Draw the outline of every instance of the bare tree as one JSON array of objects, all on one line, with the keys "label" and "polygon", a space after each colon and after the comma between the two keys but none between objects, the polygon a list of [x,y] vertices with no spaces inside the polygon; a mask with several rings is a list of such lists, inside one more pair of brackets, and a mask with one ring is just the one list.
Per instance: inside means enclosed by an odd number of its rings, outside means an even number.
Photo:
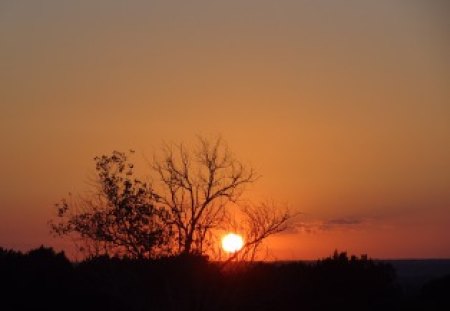
[{"label": "bare tree", "polygon": [[63,199],[57,206],[57,220],[50,223],[51,231],[59,236],[76,234],[83,241],[90,241],[89,245],[97,254],[120,255],[135,258],[151,258],[165,253],[167,243],[171,234],[170,227],[165,226],[168,215],[165,210],[156,206],[152,189],[147,184],[133,177],[133,164],[129,162],[126,154],[115,151],[109,156],[95,157],[96,164],[97,178],[93,196],[69,200]]},{"label": "bare tree", "polygon": [[225,219],[229,204],[237,201],[245,189],[245,186],[255,181],[258,177],[254,170],[246,167],[232,156],[226,145],[220,138],[212,142],[199,137],[197,148],[193,151],[189,151],[182,145],[169,145],[164,148],[162,158],[155,158],[152,165],[159,178],[159,191],[157,199],[170,213],[170,219],[177,236],[178,253],[203,253],[210,240],[212,230],[220,227]]},{"label": "bare tree", "polygon": [[241,210],[244,216],[244,221],[245,243],[242,251],[241,258],[253,261],[254,260],[264,241],[268,237],[284,231],[288,228],[288,222],[293,216],[287,208],[283,209],[273,203],[261,203],[257,205],[244,205]]},{"label": "bare tree", "polygon": [[283,208],[273,202],[264,202],[257,204],[253,204],[249,203],[240,205],[238,213],[238,221],[229,221],[229,230],[240,233],[243,237],[244,243],[242,249],[232,254],[225,260],[224,264],[233,261],[244,261],[253,262],[263,246],[263,242],[270,236],[277,234],[286,230],[289,226],[289,222],[294,216],[287,207]]}]

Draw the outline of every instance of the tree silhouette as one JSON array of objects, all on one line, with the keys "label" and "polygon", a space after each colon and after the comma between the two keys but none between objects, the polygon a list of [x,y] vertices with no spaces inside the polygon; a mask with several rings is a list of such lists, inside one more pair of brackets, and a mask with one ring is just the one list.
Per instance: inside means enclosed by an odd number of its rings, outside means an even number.
[{"label": "tree silhouette", "polygon": [[244,205],[240,208],[243,218],[241,229],[245,234],[245,240],[246,242],[243,249],[235,255],[243,260],[248,260],[253,261],[255,257],[260,249],[263,242],[267,237],[285,231],[288,227],[288,220],[292,218],[294,215],[290,213],[288,209],[281,209],[273,203],[261,203],[259,204],[252,204]]},{"label": "tree silhouette", "polygon": [[167,251],[166,246],[171,234],[170,227],[166,226],[168,215],[164,209],[160,208],[154,204],[154,193],[148,184],[134,177],[133,166],[125,153],[114,151],[110,156],[95,157],[97,175],[98,179],[93,196],[69,201],[64,199],[56,205],[58,222],[50,222],[52,232],[60,236],[75,233],[95,246],[95,254],[121,255],[133,258],[151,258],[163,254]]},{"label": "tree silhouette", "polygon": [[158,203],[162,204],[169,212],[171,223],[174,227],[177,235],[177,245],[179,253],[203,253],[209,241],[211,230],[222,226],[227,217],[229,202],[236,202],[244,191],[246,185],[252,183],[257,179],[257,175],[252,168],[248,168],[233,157],[225,144],[220,138],[213,142],[199,137],[197,148],[192,151],[187,150],[183,145],[169,145],[164,148],[162,158],[154,160],[152,167],[157,173],[162,186],[157,197]]},{"label": "tree silhouette", "polygon": [[109,155],[95,157],[97,178],[92,196],[68,200],[64,199],[57,205],[57,219],[50,222],[52,232],[59,236],[76,235],[79,240],[84,241],[83,247],[91,255],[99,255],[103,254],[134,258],[151,258],[172,254],[204,254],[213,248],[217,230],[230,228],[230,216],[234,205],[241,216],[240,230],[245,238],[244,249],[239,254],[241,259],[253,259],[263,240],[269,236],[284,230],[290,215],[287,211],[281,211],[274,205],[241,205],[239,201],[247,186],[257,180],[258,176],[254,169],[243,164],[234,157],[223,140],[219,138],[212,141],[199,137],[195,148],[187,148],[181,144],[166,144],[159,156],[155,156],[150,164],[152,181],[151,185],[136,178],[133,165],[128,158],[128,154],[116,151]]}]

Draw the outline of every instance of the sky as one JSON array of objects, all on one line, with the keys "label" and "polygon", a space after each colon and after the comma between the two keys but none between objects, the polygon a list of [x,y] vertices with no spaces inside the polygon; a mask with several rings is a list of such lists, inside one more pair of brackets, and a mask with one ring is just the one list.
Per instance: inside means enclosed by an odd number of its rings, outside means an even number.
[{"label": "sky", "polygon": [[54,204],[69,193],[81,193],[90,187],[88,182],[94,171],[93,156],[135,148],[137,161],[159,149],[163,141],[190,142],[198,135],[220,135],[226,140],[236,157],[256,168],[263,177],[248,190],[251,198],[278,201],[301,213],[292,229],[268,241],[271,259],[312,259],[329,255],[336,249],[378,258],[450,258],[450,26],[448,1],[391,0],[369,1],[353,0],[327,1],[323,0],[133,1],[103,0],[75,1],[0,1],[0,246],[25,250],[44,244],[60,248],[66,244],[51,237],[46,222],[55,215]]}]

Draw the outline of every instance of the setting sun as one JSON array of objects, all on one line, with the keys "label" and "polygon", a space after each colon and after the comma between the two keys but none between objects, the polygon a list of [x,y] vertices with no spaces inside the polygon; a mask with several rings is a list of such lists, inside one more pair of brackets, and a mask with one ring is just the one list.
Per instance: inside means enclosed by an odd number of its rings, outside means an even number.
[{"label": "setting sun", "polygon": [[242,249],[244,243],[243,240],[242,236],[239,235],[234,233],[229,233],[223,237],[222,240],[222,247],[225,251],[229,253],[233,253]]}]

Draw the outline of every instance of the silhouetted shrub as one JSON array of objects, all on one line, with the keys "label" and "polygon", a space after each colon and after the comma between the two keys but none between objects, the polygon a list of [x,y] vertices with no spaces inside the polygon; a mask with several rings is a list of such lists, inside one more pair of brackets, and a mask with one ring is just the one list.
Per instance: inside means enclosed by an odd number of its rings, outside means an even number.
[{"label": "silhouetted shrub", "polygon": [[74,284],[71,282],[72,270],[72,265],[65,256],[64,253],[55,253],[53,249],[42,246],[25,254],[18,252],[0,250],[0,259],[1,275],[0,284],[4,298],[2,302],[6,310],[31,309],[41,306],[51,310],[56,309],[66,302],[70,297],[70,290]]}]

